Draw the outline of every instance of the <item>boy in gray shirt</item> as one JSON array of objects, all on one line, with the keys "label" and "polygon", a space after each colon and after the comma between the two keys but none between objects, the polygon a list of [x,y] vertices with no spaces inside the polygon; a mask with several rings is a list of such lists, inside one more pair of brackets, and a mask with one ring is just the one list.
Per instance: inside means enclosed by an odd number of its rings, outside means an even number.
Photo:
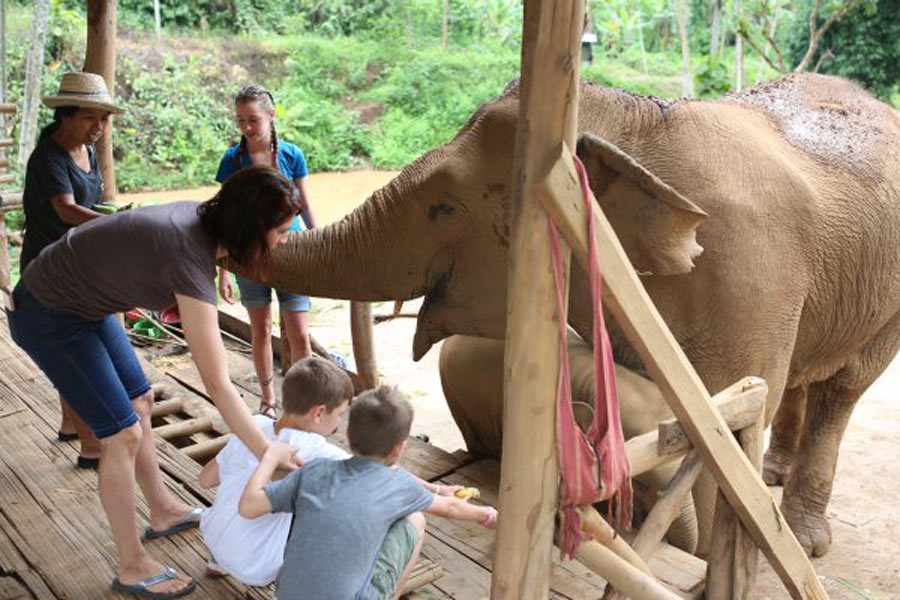
[{"label": "boy in gray shirt", "polygon": [[476,506],[454,496],[455,487],[424,483],[405,471],[394,466],[404,451],[413,416],[413,408],[396,388],[384,386],[357,396],[351,407],[347,434],[354,457],[341,461],[323,459],[312,461],[283,480],[268,483],[280,460],[296,451],[292,446],[271,444],[248,482],[240,502],[240,514],[248,519],[271,512],[286,512],[294,514],[294,523],[286,546],[283,566],[277,580],[278,600],[361,600],[394,598],[417,560],[424,536],[425,522],[422,511],[447,518],[475,521],[487,527],[494,527],[498,512],[490,506]]}]

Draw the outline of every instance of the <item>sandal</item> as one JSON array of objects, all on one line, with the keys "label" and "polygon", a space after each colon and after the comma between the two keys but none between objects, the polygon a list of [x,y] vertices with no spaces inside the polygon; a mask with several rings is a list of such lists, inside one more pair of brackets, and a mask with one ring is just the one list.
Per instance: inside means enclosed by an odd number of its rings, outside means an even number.
[{"label": "sandal", "polygon": [[264,416],[275,420],[277,416],[278,405],[277,404],[260,401],[260,405],[258,413]]},{"label": "sandal", "polygon": [[147,588],[168,581],[177,579],[180,575],[171,567],[165,567],[163,571],[156,575],[147,578],[134,584],[123,584],[117,577],[113,580],[111,586],[114,591],[143,598],[160,599],[180,598],[193,592],[196,586],[196,581],[192,578],[187,586],[177,590],[169,592],[156,592]]},{"label": "sandal", "polygon": [[143,539],[146,541],[168,536],[188,529],[195,528],[199,526],[203,510],[202,508],[196,507],[170,527],[164,530],[156,530],[149,527],[145,528]]}]

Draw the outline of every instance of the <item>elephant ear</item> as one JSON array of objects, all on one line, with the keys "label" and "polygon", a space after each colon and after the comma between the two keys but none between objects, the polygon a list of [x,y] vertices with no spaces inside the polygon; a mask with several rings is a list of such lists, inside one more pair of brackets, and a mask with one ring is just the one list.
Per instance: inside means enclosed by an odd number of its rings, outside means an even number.
[{"label": "elephant ear", "polygon": [[610,142],[586,133],[578,139],[577,155],[585,166],[591,187],[603,211],[616,232],[623,247],[636,270],[641,274],[670,275],[686,273],[694,268],[694,260],[704,249],[696,242],[696,228],[706,218],[707,214]]}]

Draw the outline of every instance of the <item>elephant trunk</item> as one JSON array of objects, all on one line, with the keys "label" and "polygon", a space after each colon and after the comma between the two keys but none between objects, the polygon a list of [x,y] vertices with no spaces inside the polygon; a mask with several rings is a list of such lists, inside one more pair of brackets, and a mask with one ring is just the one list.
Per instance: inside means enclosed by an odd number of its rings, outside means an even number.
[{"label": "elephant trunk", "polygon": [[321,297],[362,301],[403,300],[420,296],[427,290],[429,264],[435,250],[429,247],[427,235],[411,236],[410,232],[423,231],[424,224],[409,223],[416,217],[413,207],[401,207],[388,193],[395,184],[389,184],[341,221],[316,230],[294,234],[282,245],[271,251],[267,259],[255,269],[227,261],[227,268],[279,290]]}]

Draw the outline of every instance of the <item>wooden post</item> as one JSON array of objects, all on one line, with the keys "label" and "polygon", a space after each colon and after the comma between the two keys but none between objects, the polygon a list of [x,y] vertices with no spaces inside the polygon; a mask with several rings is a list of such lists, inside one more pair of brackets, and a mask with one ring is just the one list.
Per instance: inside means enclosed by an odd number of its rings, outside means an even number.
[{"label": "wooden post", "polygon": [[[5,212],[0,211],[0,290],[11,290],[11,278],[7,231],[5,219]],[[0,305],[7,299],[0,298]]]},{"label": "wooden post", "polygon": [[828,597],[807,556],[785,521],[772,495],[712,404],[707,390],[653,304],[626,255],[610,224],[597,205],[591,207],[591,215],[586,214],[571,156],[561,153],[556,163],[549,167],[538,197],[559,227],[562,234],[574,250],[579,262],[587,269],[589,249],[584,218],[594,218],[597,234],[596,243],[600,269],[606,284],[603,300],[644,363],[676,417],[714,475],[725,497],[763,552],[794,599],[824,599]]},{"label": "wooden post", "polygon": [[[717,495],[713,528],[714,534],[710,550],[710,557],[707,567],[707,578],[706,599],[711,600],[750,600],[753,596],[758,564],[758,550],[752,539],[743,527],[725,498],[720,491]],[[756,422],[738,432],[738,439],[749,460],[758,471],[762,469],[764,419],[762,415]]]},{"label": "wooden post", "polygon": [[[110,95],[115,96],[117,0],[87,0],[87,44],[84,71],[101,75],[106,82]],[[112,144],[113,128],[113,119],[111,115],[105,134],[97,144],[99,165],[104,184],[103,201],[114,201],[117,192]]]},{"label": "wooden post", "polygon": [[[564,141],[574,148],[579,90],[579,52],[584,13],[584,0],[528,0],[525,4],[519,114],[513,175],[512,237],[508,272],[502,461],[499,502],[500,510],[491,594],[492,599],[545,600],[549,593],[549,576],[558,487],[558,468],[555,447],[555,399],[559,364],[560,339],[547,215],[534,199],[531,186]],[[565,266],[567,275],[569,250],[564,248]]]},{"label": "wooden post", "polygon": [[371,389],[377,387],[379,383],[379,378],[374,346],[373,324],[371,304],[367,302],[351,302],[351,331],[353,350],[357,371],[365,389]]}]

